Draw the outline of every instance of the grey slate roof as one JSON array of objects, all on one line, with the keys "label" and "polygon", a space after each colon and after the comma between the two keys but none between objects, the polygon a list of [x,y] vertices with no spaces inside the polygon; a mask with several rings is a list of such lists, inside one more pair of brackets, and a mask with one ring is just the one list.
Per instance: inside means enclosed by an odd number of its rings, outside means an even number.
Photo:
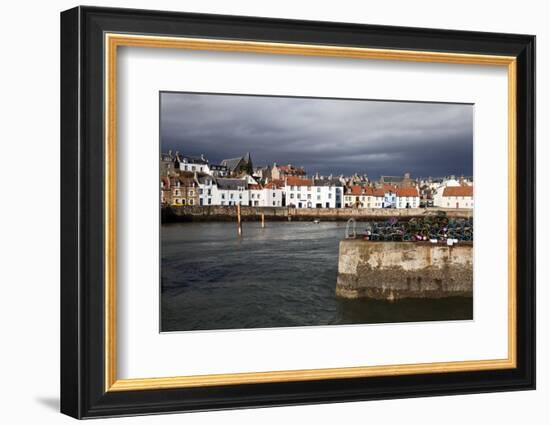
[{"label": "grey slate roof", "polygon": [[203,165],[208,164],[207,160],[200,157],[194,157],[186,155],[181,155],[180,153],[179,157],[179,161],[182,162],[192,164],[199,164]]},{"label": "grey slate roof", "polygon": [[209,181],[210,181],[214,184],[216,184],[216,180],[214,177],[208,176],[201,176],[196,178],[200,184],[205,184]]},{"label": "grey slate roof", "polygon": [[239,179],[223,178],[217,178],[216,181],[219,189],[222,190],[237,190],[240,188],[246,189],[246,181],[244,180]]},{"label": "grey slate roof", "polygon": [[235,158],[225,159],[221,161],[221,165],[225,166],[232,172],[238,167],[240,163],[243,159],[242,157],[237,157],[239,158]]},{"label": "grey slate roof", "polygon": [[334,178],[332,179],[314,179],[313,184],[315,186],[343,186],[341,181],[338,179]]}]

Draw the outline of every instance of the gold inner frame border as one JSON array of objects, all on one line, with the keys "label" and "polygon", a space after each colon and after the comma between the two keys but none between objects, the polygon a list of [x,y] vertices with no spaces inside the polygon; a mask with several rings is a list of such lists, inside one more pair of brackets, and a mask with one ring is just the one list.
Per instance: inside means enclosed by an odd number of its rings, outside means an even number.
[{"label": "gold inner frame border", "polygon": [[[351,47],[195,38],[187,38],[106,33],[104,37],[105,55],[105,117],[104,139],[105,155],[105,254],[105,271],[104,275],[105,303],[104,331],[105,343],[105,366],[104,373],[105,391],[127,391],[248,384],[404,375],[427,373],[442,373],[506,369],[515,368],[517,364],[516,341],[517,336],[516,307],[517,264],[516,211],[516,145],[517,141],[516,116],[516,94],[517,78],[515,57],[490,55]],[[508,357],[504,359],[443,362],[353,367],[292,370],[184,376],[117,379],[116,268],[117,263],[116,220],[116,184],[117,62],[117,51],[120,46],[135,47],[162,48],[271,54],[312,56],[441,63],[502,66],[507,67],[508,77]]]}]

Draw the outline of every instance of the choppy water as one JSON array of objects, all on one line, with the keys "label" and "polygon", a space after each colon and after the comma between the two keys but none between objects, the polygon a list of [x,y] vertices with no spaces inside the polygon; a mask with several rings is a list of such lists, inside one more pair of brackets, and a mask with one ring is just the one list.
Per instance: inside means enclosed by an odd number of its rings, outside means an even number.
[{"label": "choppy water", "polygon": [[335,297],[339,241],[344,237],[345,223],[331,222],[267,222],[264,229],[257,223],[243,222],[243,236],[239,239],[235,223],[167,223],[161,226],[161,331],[175,331],[254,328],[439,320],[472,319],[472,299],[456,298],[437,300],[402,300],[395,302],[371,300],[342,300]]}]

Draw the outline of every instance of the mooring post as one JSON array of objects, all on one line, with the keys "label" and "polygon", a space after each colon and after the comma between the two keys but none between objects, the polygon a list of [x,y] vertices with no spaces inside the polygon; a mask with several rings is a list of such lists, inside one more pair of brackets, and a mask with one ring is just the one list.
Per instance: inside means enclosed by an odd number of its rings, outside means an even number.
[{"label": "mooring post", "polygon": [[261,227],[264,228],[265,228],[265,215],[262,211],[261,216]]},{"label": "mooring post", "polygon": [[237,205],[237,217],[238,231],[238,235],[240,236],[242,235],[242,231],[241,212],[241,207],[240,203],[238,204]]}]

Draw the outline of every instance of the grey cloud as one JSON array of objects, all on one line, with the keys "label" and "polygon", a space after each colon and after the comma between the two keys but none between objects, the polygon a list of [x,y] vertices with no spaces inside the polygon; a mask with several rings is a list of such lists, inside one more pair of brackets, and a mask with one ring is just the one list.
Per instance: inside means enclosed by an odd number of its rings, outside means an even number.
[{"label": "grey cloud", "polygon": [[179,93],[161,93],[161,147],[163,151],[170,149],[193,155],[205,154],[213,163],[222,159],[239,156],[250,150],[255,165],[276,163],[304,165],[309,173],[340,174],[366,173],[374,179],[382,174],[399,175],[407,171],[416,176],[438,176],[450,174],[472,175],[473,165],[473,110],[472,105],[355,100]]}]

